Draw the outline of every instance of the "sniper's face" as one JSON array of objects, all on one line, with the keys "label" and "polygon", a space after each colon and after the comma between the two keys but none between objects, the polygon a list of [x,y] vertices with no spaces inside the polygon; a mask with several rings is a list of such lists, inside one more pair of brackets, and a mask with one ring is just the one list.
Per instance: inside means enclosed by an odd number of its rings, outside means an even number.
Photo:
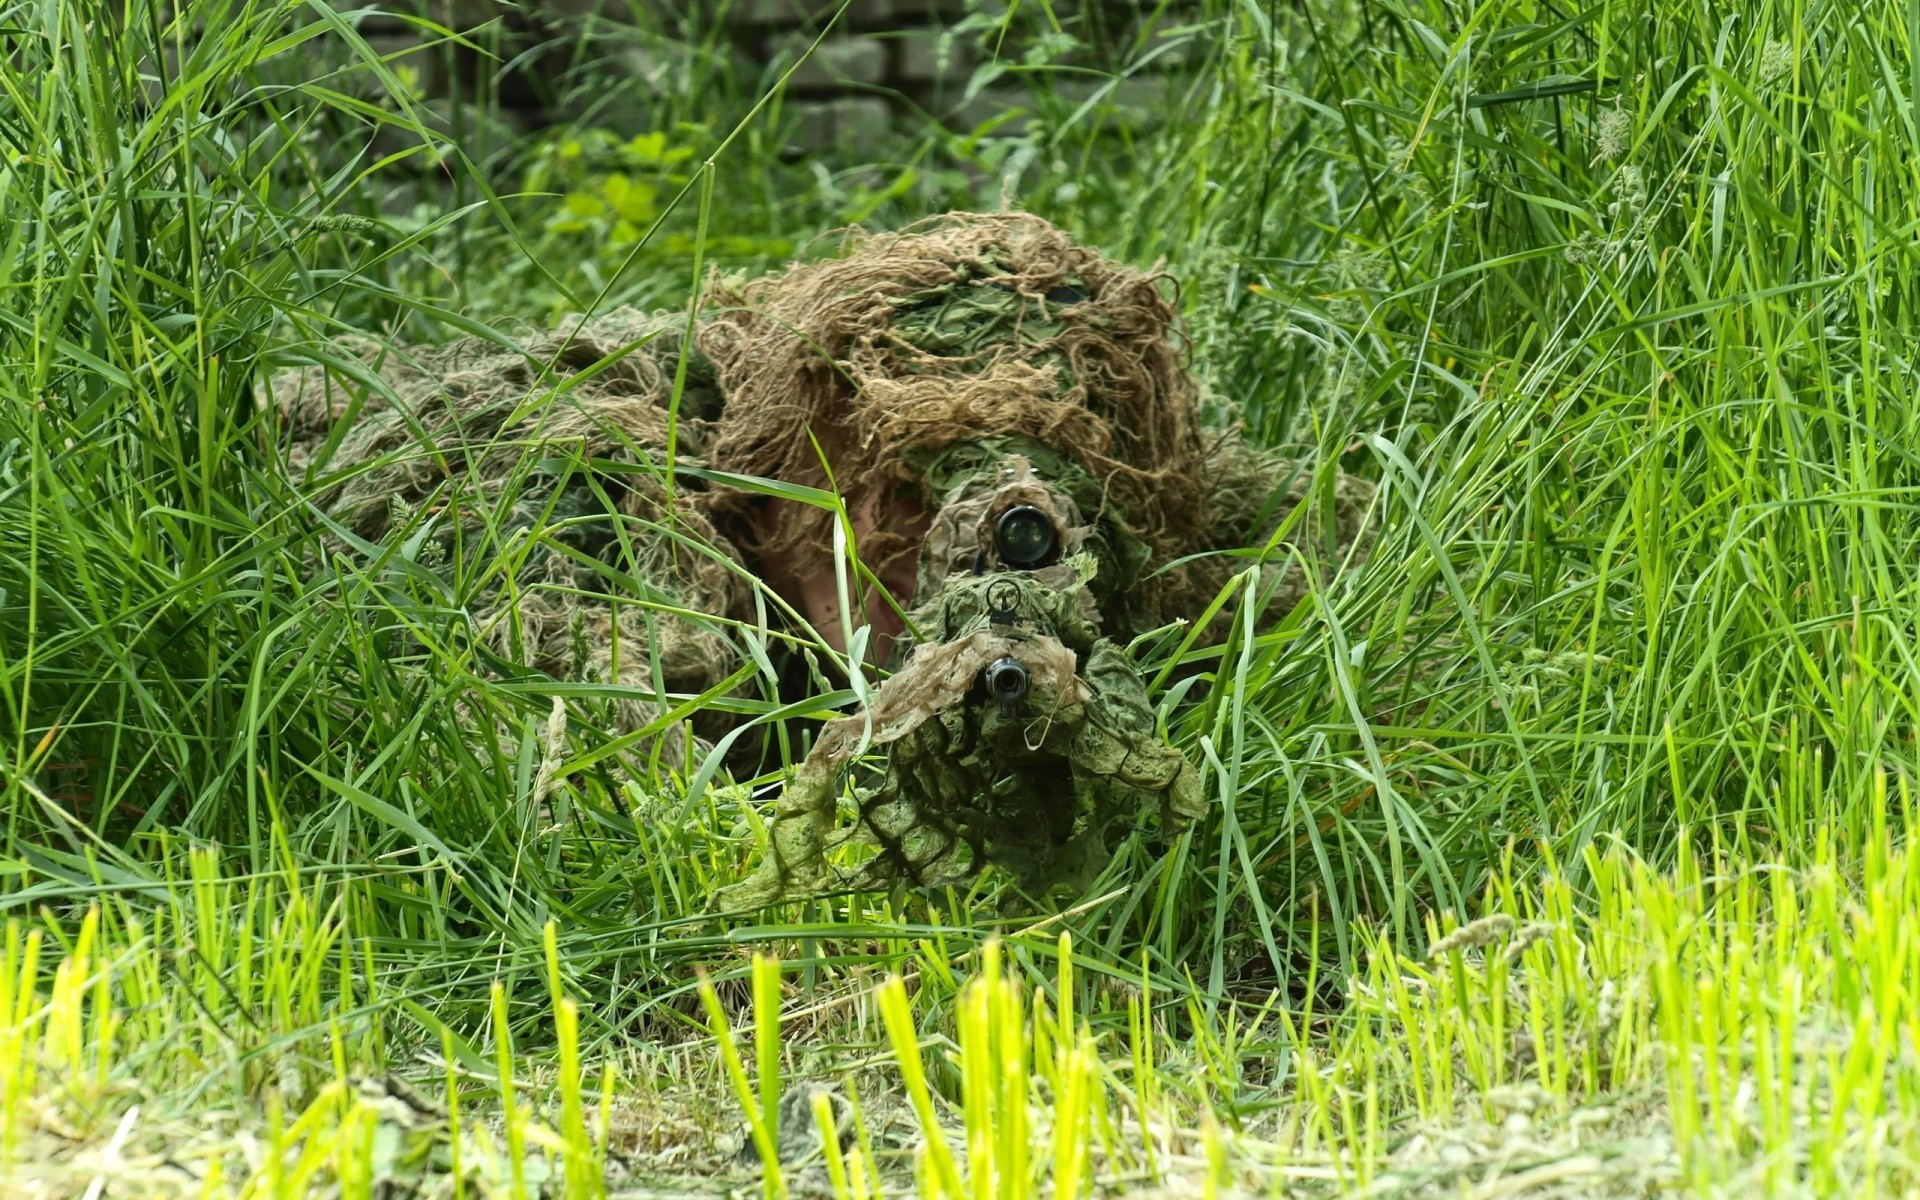
[{"label": "sniper's face", "polygon": [[[1126,530],[1121,512],[1104,510],[1101,485],[1083,469],[1030,437],[1002,437],[953,443],[906,463],[919,483],[850,500],[849,516],[855,537],[866,547],[880,531],[918,550],[868,562],[882,588],[868,591],[852,623],[872,626],[875,663],[898,663],[913,643],[935,637],[917,621],[903,622],[899,615],[931,604],[952,581],[1004,571],[1024,573],[1057,590],[1085,585],[1109,630],[1122,643],[1142,631],[1131,592],[1141,577],[1152,552]],[[842,650],[841,579],[831,560],[797,554],[768,565],[765,575],[778,591],[789,596],[830,645]]]}]

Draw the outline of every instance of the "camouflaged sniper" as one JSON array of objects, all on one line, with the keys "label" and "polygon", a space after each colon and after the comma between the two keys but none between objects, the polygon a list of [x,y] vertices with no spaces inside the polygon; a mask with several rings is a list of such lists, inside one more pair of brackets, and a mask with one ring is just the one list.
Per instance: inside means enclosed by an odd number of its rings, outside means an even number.
[{"label": "camouflaged sniper", "polygon": [[[1287,522],[1292,544],[1332,547],[1335,561],[1363,553],[1370,487],[1201,430],[1177,339],[1170,281],[1109,262],[1033,216],[955,214],[890,234],[850,236],[841,253],[737,286],[715,281],[696,326],[676,428],[677,463],[804,484],[838,486],[867,562],[911,621],[878,604],[858,616],[901,647],[869,710],[827,724],[781,797],[762,864],[720,900],[731,909],[892,882],[952,884],[993,863],[1036,889],[1096,870],[1123,829],[1143,824],[1166,836],[1205,812],[1192,767],[1161,737],[1141,683],[1119,646],[1170,621],[1197,619],[1241,561],[1210,552],[1262,545]],[[729,625],[755,621],[759,587],[833,641],[839,622],[827,512],[682,475],[670,491],[660,480],[685,315],[618,312],[524,338],[524,353],[481,338],[395,356],[367,342],[365,372],[291,372],[273,391],[320,506],[356,537],[375,540],[399,525],[488,581],[475,623],[494,652],[554,676],[621,685],[616,731],[656,728],[670,764],[694,735],[718,737],[727,719],[707,708],[692,731],[660,727],[673,698],[721,689],[746,660]],[[1291,607],[1309,583],[1285,549],[1266,558],[1272,617]]]}]

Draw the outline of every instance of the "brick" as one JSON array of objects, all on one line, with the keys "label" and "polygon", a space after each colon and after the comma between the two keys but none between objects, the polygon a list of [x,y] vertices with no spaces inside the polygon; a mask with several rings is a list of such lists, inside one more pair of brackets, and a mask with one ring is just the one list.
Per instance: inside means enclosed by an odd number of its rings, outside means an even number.
[{"label": "brick", "polygon": [[942,120],[946,125],[962,132],[970,133],[990,121],[999,121],[1014,109],[1021,109],[1025,114],[996,125],[995,132],[1006,136],[1024,131],[1027,117],[1033,116],[1034,107],[1028,89],[1016,86],[999,85],[987,88],[970,100],[943,115]]},{"label": "brick", "polygon": [[897,6],[895,0],[853,0],[843,18],[850,28],[891,28],[913,11],[912,0],[901,0]]},{"label": "brick", "polygon": [[[1106,86],[1108,81],[1082,78],[1057,79],[1052,86],[1052,99],[1043,104],[1027,88],[1005,82],[986,88],[982,93],[944,116],[945,124],[962,131],[973,130],[1017,107],[1030,117],[1052,114],[1063,121]],[[1167,119],[1179,97],[1167,76],[1125,77],[1113,85],[1093,111],[1079,117],[1082,123],[1100,116],[1110,123],[1137,130]],[[1022,133],[1027,119],[1023,115],[995,128],[996,134]]]},{"label": "brick", "polygon": [[415,31],[397,32],[370,32],[363,29],[361,33],[363,39],[374,54],[392,60],[392,56],[399,55],[407,56],[394,61],[418,67],[424,66],[425,60],[406,52],[417,51],[423,43],[422,37]]},{"label": "brick", "polygon": [[803,154],[834,150],[860,150],[872,148],[888,134],[892,126],[892,114],[889,104],[877,97],[845,97],[835,100],[811,103],[801,107],[789,147],[791,151]]},{"label": "brick", "polygon": [[946,54],[942,54],[942,32],[936,29],[910,29],[891,39],[894,46],[894,80],[904,86],[923,86],[965,79],[977,64],[977,55],[963,38],[947,39]]},{"label": "brick", "polygon": [[834,139],[834,116],[830,102],[797,106],[787,148],[789,153],[799,154],[816,152],[832,147]]},{"label": "brick", "polygon": [[[739,0],[729,12],[729,21],[735,25],[782,27],[820,27],[840,9],[839,0]],[[896,22],[896,16],[913,13],[915,0],[852,0],[836,26],[842,29],[864,29],[891,26]]]},{"label": "brick", "polygon": [[563,124],[583,122],[614,132],[623,138],[654,131],[659,119],[658,109],[648,95],[666,87],[673,65],[667,54],[652,47],[635,45],[623,47],[609,57],[618,78],[624,81],[636,81],[645,86],[618,86],[602,89],[568,89],[544,115],[548,121]]},{"label": "brick", "polygon": [[378,34],[407,32],[416,28],[405,17],[396,12],[384,11],[364,11],[356,18],[350,18],[349,23],[364,36]]},{"label": "brick", "polygon": [[[477,159],[524,138],[529,128],[523,114],[468,105],[446,99],[432,99],[415,108],[427,129],[449,137],[456,126],[454,111],[456,105],[462,109],[458,123],[464,134],[465,150]],[[430,152],[419,152],[420,138],[396,126],[383,124],[372,134],[371,149],[377,156],[385,156],[405,150],[416,151],[402,161],[402,171],[428,175],[437,175],[438,156]]]},{"label": "brick", "polygon": [[469,32],[492,22],[500,21],[509,11],[501,5],[484,0],[415,0],[428,18],[459,32]]},{"label": "brick", "polygon": [[[1169,116],[1178,94],[1167,77],[1158,75],[1135,75],[1120,79],[1099,103],[1110,120],[1134,128],[1156,124]],[[1054,90],[1060,102],[1070,105],[1069,113],[1101,91],[1107,81],[1079,79],[1058,83]]]},{"label": "brick", "polygon": [[[802,93],[842,90],[852,86],[878,86],[886,80],[888,64],[887,48],[883,40],[873,37],[832,38],[821,43],[793,74],[789,83],[790,90]],[[771,41],[768,47],[769,58],[788,64],[806,51],[813,40],[802,35],[784,35]]]},{"label": "brick", "polygon": [[847,97],[834,102],[836,144],[861,151],[874,148],[892,131],[892,111],[887,102],[877,97]]},{"label": "brick", "polygon": [[593,18],[606,18],[626,22],[629,16],[629,10],[625,4],[611,4],[603,0],[541,0],[541,7],[548,16],[568,23],[579,24]]},{"label": "brick", "polygon": [[739,0],[728,12],[727,23],[736,26],[771,26],[782,27],[807,23],[812,20],[813,4],[808,0]]}]

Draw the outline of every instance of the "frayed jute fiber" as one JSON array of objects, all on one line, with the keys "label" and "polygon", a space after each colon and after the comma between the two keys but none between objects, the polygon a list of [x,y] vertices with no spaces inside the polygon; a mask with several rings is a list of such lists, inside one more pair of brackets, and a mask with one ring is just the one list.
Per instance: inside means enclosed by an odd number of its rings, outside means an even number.
[{"label": "frayed jute fiber", "polygon": [[[964,441],[1024,434],[1098,479],[1106,500],[1135,533],[1168,559],[1187,552],[1208,524],[1206,487],[1198,473],[1208,450],[1197,420],[1193,385],[1174,340],[1174,285],[1169,277],[1136,272],[1077,244],[1045,220],[1026,214],[948,215],[894,233],[850,235],[840,256],[791,268],[724,296],[701,338],[728,400],[712,445],[716,466],[745,474],[824,484],[823,470],[807,435],[824,437],[839,488],[888,512],[924,506],[930,501],[913,461],[922,454]],[[757,553],[785,553],[824,543],[830,517],[822,511],[788,507],[746,524],[743,545]],[[768,508],[758,497],[730,496],[721,503],[742,514]],[[872,547],[877,558],[918,549],[895,541]]]}]

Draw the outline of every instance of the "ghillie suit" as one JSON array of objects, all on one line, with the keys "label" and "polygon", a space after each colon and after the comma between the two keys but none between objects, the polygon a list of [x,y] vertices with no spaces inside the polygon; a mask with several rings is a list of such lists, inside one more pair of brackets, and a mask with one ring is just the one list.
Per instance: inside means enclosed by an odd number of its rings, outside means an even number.
[{"label": "ghillie suit", "polygon": [[[838,490],[865,561],[909,619],[870,603],[863,618],[893,636],[899,670],[877,692],[871,712],[829,723],[781,799],[765,864],[722,901],[737,908],[885,881],[953,882],[992,862],[1034,887],[1078,876],[1105,859],[1110,835],[1136,816],[1167,835],[1202,811],[1194,772],[1158,733],[1145,693],[1120,647],[1171,622],[1197,620],[1243,562],[1220,552],[1282,541],[1328,548],[1332,563],[1364,552],[1367,485],[1307,469],[1201,428],[1176,329],[1171,280],[1114,264],[1035,216],[955,214],[895,233],[851,236],[836,255],[739,285],[715,284],[696,323],[674,454],[684,464]],[[364,538],[377,537],[396,505],[449,504],[446,459],[459,458],[480,509],[492,479],[517,480],[565,443],[567,468],[519,489],[513,524],[563,523],[517,566],[503,571],[490,625],[520,631],[517,657],[555,675],[618,676],[641,694],[711,690],[740,660],[708,627],[671,613],[642,628],[600,603],[558,623],[526,607],[632,577],[676,607],[725,621],[747,619],[743,566],[831,642],[838,619],[830,512],[748,489],[676,483],[671,499],[646,470],[664,458],[678,334],[648,337],[684,319],[621,312],[531,342],[522,356],[477,339],[420,355],[417,367],[386,368],[400,407],[361,413],[345,432],[325,432],[336,412],[281,403],[296,431],[336,441],[330,465],[368,468],[317,497],[325,509]],[[1275,616],[1295,604],[1310,582],[1285,548],[1262,567]],[[849,823],[838,820],[841,771],[870,748],[888,755],[878,777],[856,775]],[[857,842],[874,846],[872,857],[840,869],[827,856]],[[1016,620],[995,620],[988,593],[1017,594]],[[1009,700],[992,681],[1021,673],[1030,689]],[[390,464],[393,451],[418,441],[432,449]],[[450,532],[469,520],[464,509],[439,519]],[[635,722],[657,715],[658,703],[637,705]]]},{"label": "ghillie suit", "polygon": [[[523,353],[481,338],[389,353],[369,341],[350,346],[368,362],[369,376],[357,381],[315,366],[275,378],[273,394],[292,435],[290,464],[319,472],[313,501],[348,534],[374,542],[399,528],[419,529],[440,562],[458,555],[482,579],[475,631],[491,652],[557,678],[623,685],[629,695],[615,708],[616,733],[640,729],[660,715],[666,693],[704,693],[724,681],[740,660],[705,617],[731,619],[751,614],[750,591],[736,553],[708,517],[696,481],[669,496],[661,481],[669,421],[667,409],[684,320],[620,310],[592,322],[526,340]],[[683,463],[697,467],[713,408],[709,366],[695,360],[677,428]],[[686,739],[669,736],[660,745],[676,766]]]}]

